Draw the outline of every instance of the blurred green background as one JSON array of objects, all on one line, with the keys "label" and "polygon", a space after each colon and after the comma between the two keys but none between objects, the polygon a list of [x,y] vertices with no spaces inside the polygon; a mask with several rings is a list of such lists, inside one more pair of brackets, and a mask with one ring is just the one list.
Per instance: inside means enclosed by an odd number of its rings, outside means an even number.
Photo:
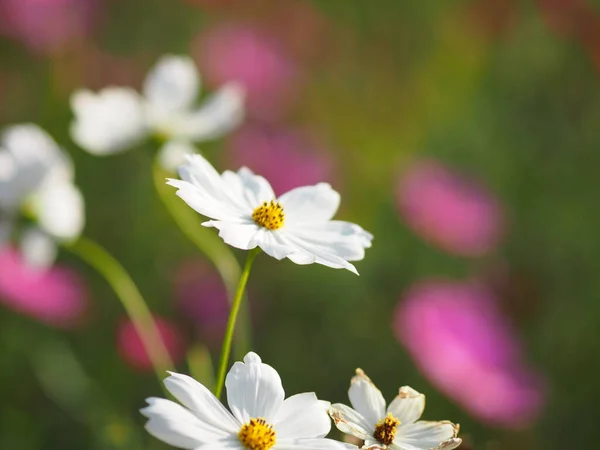
[{"label": "blurred green background", "polygon": [[[599,241],[600,217],[597,211],[600,124],[600,2],[479,0],[445,2],[332,0],[295,2],[291,0],[143,0],[77,0],[90,5],[83,18],[47,13],[36,1],[20,0],[42,15],[34,30],[56,19],[58,31],[66,31],[60,20],[84,20],[76,32],[51,42],[51,33],[35,40],[13,24],[18,19],[4,12],[0,45],[0,124],[34,122],[45,128],[71,154],[86,202],[86,235],[105,246],[129,271],[154,312],[172,320],[188,345],[197,340],[196,326],[174,301],[176,273],[182,261],[204,258],[176,225],[156,195],[152,180],[153,145],[146,145],[118,155],[99,159],[74,146],[69,136],[69,96],[76,88],[126,84],[139,89],[145,73],[163,53],[191,54],[205,73],[202,44],[206,31],[224,25],[251,27],[267,34],[293,65],[295,95],[274,115],[248,113],[247,123],[307,130],[318,138],[331,163],[330,182],[343,194],[339,219],[355,221],[376,236],[364,260],[356,263],[360,276],[316,265],[302,267],[261,256],[257,261],[248,287],[253,320],[253,349],[280,372],[287,394],[315,390],[321,399],[347,403],[347,385],[356,367],[362,367],[390,400],[399,386],[407,383],[427,395],[426,419],[448,419],[461,424],[461,436],[475,449],[595,449],[600,370],[598,354],[600,313]],[[167,448],[143,431],[144,418],[137,412],[148,396],[163,395],[152,372],[133,369],[118,355],[116,329],[124,316],[121,305],[103,279],[68,252],[60,252],[59,262],[76,269],[89,285],[91,307],[85,325],[69,330],[56,329],[2,307],[0,314],[0,449],[154,449]],[[498,268],[507,273],[505,286],[497,292],[501,308],[521,342],[524,359],[545,377],[545,402],[539,417],[520,431],[491,426],[465,411],[426,378],[394,335],[391,316],[404,291],[418,280],[431,277],[486,278]],[[419,237],[398,214],[395,197],[399,175],[415,160],[430,156],[482,182],[502,205],[506,226],[502,242],[482,258],[452,256]],[[223,152],[232,137],[200,146],[220,170],[230,168]],[[179,361],[178,371],[189,372],[184,359]]]}]

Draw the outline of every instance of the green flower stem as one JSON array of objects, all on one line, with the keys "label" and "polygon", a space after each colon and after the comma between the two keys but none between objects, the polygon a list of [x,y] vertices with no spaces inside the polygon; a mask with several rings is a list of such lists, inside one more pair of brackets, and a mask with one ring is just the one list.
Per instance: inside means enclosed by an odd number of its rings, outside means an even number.
[{"label": "green flower stem", "polygon": [[172,370],[173,364],[161,338],[156,324],[148,307],[135,284],[129,275],[116,259],[97,243],[85,237],[81,237],[76,241],[65,247],[92,267],[108,282],[121,302],[125,310],[132,322],[150,359],[159,381],[163,379],[167,370]]},{"label": "green flower stem", "polygon": [[[165,181],[170,174],[162,169],[155,162],[154,169],[154,182],[158,195],[180,229],[212,263],[222,279],[227,291],[229,301],[231,305],[236,294],[236,286],[241,274],[241,268],[231,249],[225,244],[221,240],[213,230],[202,227],[195,212],[185,205],[176,197],[174,188],[167,185]],[[243,302],[244,304],[240,313],[240,323],[235,338],[235,355],[240,358],[250,350],[251,335],[250,322],[247,302]]]},{"label": "green flower stem", "polygon": [[233,338],[237,316],[242,302],[244,292],[253,262],[260,251],[261,250],[257,247],[248,253],[247,259],[239,281],[231,309],[223,342],[216,383],[215,388],[215,395],[218,399],[222,392],[225,379],[225,374],[228,364],[231,347],[231,343]]}]

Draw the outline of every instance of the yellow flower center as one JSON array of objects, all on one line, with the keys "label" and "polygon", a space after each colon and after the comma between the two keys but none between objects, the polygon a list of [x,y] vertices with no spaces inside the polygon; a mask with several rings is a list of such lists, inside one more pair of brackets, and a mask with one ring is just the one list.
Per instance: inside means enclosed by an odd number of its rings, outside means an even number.
[{"label": "yellow flower center", "polygon": [[394,439],[397,430],[397,426],[402,422],[389,413],[388,413],[387,417],[379,421],[376,426],[373,437],[381,443],[385,445],[391,445]]},{"label": "yellow flower center", "polygon": [[276,230],[280,228],[284,225],[284,217],[283,208],[280,203],[272,200],[269,203],[265,202],[254,210],[252,217],[257,224],[270,230]]},{"label": "yellow flower center", "polygon": [[238,435],[240,441],[248,450],[268,450],[276,444],[275,432],[269,424],[263,418],[251,418],[249,422],[243,425]]}]

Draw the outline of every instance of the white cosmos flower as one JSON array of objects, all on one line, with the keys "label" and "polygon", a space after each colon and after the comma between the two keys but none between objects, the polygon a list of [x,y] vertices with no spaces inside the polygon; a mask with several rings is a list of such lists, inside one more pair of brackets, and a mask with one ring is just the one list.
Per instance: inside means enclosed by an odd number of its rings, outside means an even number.
[{"label": "white cosmos flower", "polygon": [[[200,77],[194,62],[188,57],[168,55],[161,58],[147,76],[143,86],[143,96],[131,88],[117,87],[107,87],[96,93],[86,90],[76,91],[71,98],[71,104],[75,117],[71,130],[72,139],[84,149],[95,155],[105,155],[125,151],[152,134],[168,140],[198,142],[220,137],[236,127],[242,121],[244,92],[238,83],[228,83],[207,98],[200,108],[195,105],[200,89]],[[166,169],[173,170],[183,162],[177,148],[166,145],[161,150],[159,162],[172,164]]]},{"label": "white cosmos flower", "polygon": [[245,250],[260,247],[265,253],[279,260],[286,258],[298,264],[318,263],[333,268],[345,268],[357,274],[355,267],[348,261],[363,260],[366,248],[371,246],[372,235],[353,223],[331,220],[339,207],[340,196],[328,183],[320,183],[316,185],[296,188],[277,198],[269,182],[244,166],[236,173],[229,171],[219,174],[209,162],[200,155],[187,155],[187,163],[179,168],[180,180],[169,179],[168,184],[178,188],[177,195],[199,213],[212,219],[203,223],[204,226],[217,228],[220,236],[227,244]]},{"label": "white cosmos flower", "polygon": [[77,238],[84,226],[84,207],[82,195],[73,182],[73,166],[67,155],[44,130],[33,124],[23,124],[9,127],[3,131],[0,140],[0,248],[8,242],[13,231],[15,221],[21,213],[35,220],[36,225],[20,231],[21,241],[21,248],[27,261],[35,265],[44,266],[52,263],[56,250],[54,241],[67,241]]},{"label": "white cosmos flower", "polygon": [[328,402],[318,400],[314,393],[302,393],[284,399],[284,390],[278,373],[270,366],[263,363],[257,354],[250,352],[244,358],[244,362],[236,362],[228,373],[225,383],[229,410],[204,386],[188,376],[174,373],[164,381],[167,389],[183,406],[172,401],[160,398],[147,398],[148,406],[140,411],[149,419],[145,426],[148,432],[159,439],[175,447],[198,450],[323,450],[350,449],[348,445],[325,438],[331,427],[331,422],[327,414]]},{"label": "white cosmos flower", "polygon": [[382,394],[362,370],[357,369],[356,376],[352,378],[349,393],[349,399],[354,409],[342,404],[335,404],[330,407],[329,412],[335,424],[339,430],[365,441],[363,449],[417,450],[449,450],[458,447],[462,441],[457,435],[459,426],[447,421],[441,421],[435,422],[418,420],[422,415],[425,405],[425,396],[407,386],[401,387],[399,393],[386,409],[386,404]]}]

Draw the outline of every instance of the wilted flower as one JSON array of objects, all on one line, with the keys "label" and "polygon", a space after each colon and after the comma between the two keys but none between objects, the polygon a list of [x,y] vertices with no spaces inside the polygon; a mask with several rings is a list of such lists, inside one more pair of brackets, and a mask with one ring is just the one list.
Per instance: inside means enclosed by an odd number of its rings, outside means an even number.
[{"label": "wilted flower", "polygon": [[320,180],[331,178],[333,164],[322,145],[310,135],[294,130],[279,127],[251,124],[243,127],[231,137],[226,148],[226,156],[231,165],[239,167],[243,165],[252,167],[256,171],[268,178],[276,193],[282,193],[297,187],[316,183]]},{"label": "wilted flower", "polygon": [[51,52],[59,50],[89,34],[93,18],[97,5],[97,0],[0,0],[0,33],[15,39],[19,39],[32,50],[39,52]]},{"label": "wilted flower", "polygon": [[352,379],[348,394],[353,409],[343,404],[335,404],[330,407],[329,413],[338,429],[364,441],[363,449],[418,450],[452,450],[460,445],[461,439],[457,437],[459,426],[447,421],[432,422],[419,420],[425,408],[425,396],[407,386],[401,387],[398,394],[386,409],[385,400],[381,392],[364,373],[361,369],[357,369],[356,374]]},{"label": "wilted flower", "polygon": [[197,51],[202,67],[206,67],[205,74],[208,84],[217,85],[230,81],[236,81],[243,86],[247,94],[247,103],[249,114],[265,119],[278,118],[294,97],[298,79],[297,69],[276,40],[262,30],[248,25],[238,24],[227,24],[210,29],[199,36]]},{"label": "wilted flower", "polygon": [[33,267],[24,260],[17,250],[10,246],[6,246],[0,252],[0,301],[6,306],[20,313],[25,314],[52,326],[65,327],[72,327],[78,325],[83,319],[87,306],[87,292],[82,280],[75,271],[65,267],[55,266],[42,270]]},{"label": "wilted flower", "polygon": [[77,238],[84,226],[84,208],[82,195],[73,182],[73,167],[66,153],[62,151],[47,133],[37,126],[32,124],[11,126],[2,133],[0,148],[0,236],[0,248],[7,243],[13,231],[13,225],[20,214],[34,220],[37,225],[21,231],[22,251],[29,262],[39,266],[44,266],[53,262],[55,251],[54,240],[67,241]]},{"label": "wilted flower", "polygon": [[177,195],[196,211],[212,219],[202,225],[219,229],[219,236],[228,244],[241,249],[248,250],[259,247],[269,255],[280,260],[286,257],[297,264],[317,263],[334,268],[345,268],[356,274],[356,268],[349,262],[364,259],[364,249],[371,246],[372,235],[353,223],[331,220],[339,206],[341,196],[326,183],[296,188],[277,198],[269,182],[261,176],[256,175],[249,169],[243,166],[237,173],[229,171],[219,174],[209,162],[200,155],[187,155],[187,163],[178,170],[182,180],[169,179],[168,184],[178,188]]},{"label": "wilted flower", "polygon": [[448,252],[464,256],[479,256],[491,251],[501,238],[503,225],[502,210],[497,202],[483,187],[463,178],[436,161],[429,160],[419,162],[409,169],[399,181],[397,195],[399,208],[404,218],[416,233]]},{"label": "wilted flower", "polygon": [[498,308],[490,291],[476,282],[466,283],[438,280],[420,282],[408,291],[396,309],[394,327],[397,338],[404,344],[421,370],[438,388],[481,420],[497,426],[510,427],[520,427],[529,424],[540,412],[543,400],[540,377],[522,362],[520,345]]},{"label": "wilted flower", "polygon": [[[141,338],[132,322],[128,319],[121,322],[117,331],[117,344],[119,353],[123,360],[136,369],[145,370],[151,370],[153,365],[145,348]],[[184,340],[176,325],[168,320],[154,315],[153,319],[159,335],[171,359],[175,363],[180,362],[183,358],[185,354],[185,349]]]},{"label": "wilted flower", "polygon": [[318,400],[314,393],[297,394],[285,399],[283,387],[278,373],[270,366],[263,363],[258,355],[250,351],[244,358],[244,362],[236,362],[226,377],[227,400],[231,411],[230,413],[207,388],[186,375],[172,373],[165,381],[166,388],[183,406],[169,400],[158,398],[146,399],[149,405],[140,411],[149,419],[145,426],[150,434],[171,445],[186,449],[218,448],[228,450],[307,450],[331,450],[351,448],[345,444],[325,438],[331,427],[331,422],[327,414],[328,402]]},{"label": "wilted flower", "polygon": [[[200,78],[196,67],[190,58],[169,55],[161,58],[145,79],[142,96],[131,88],[108,87],[97,93],[85,90],[76,91],[70,100],[75,116],[71,129],[71,136],[78,145],[95,155],[104,155],[125,151],[151,135],[170,141],[163,147],[159,160],[163,163],[172,164],[180,162],[178,142],[198,142],[220,137],[239,124],[243,114],[243,91],[237,83],[229,83],[207,98],[203,106],[197,107],[196,102],[200,87]],[[171,171],[175,167],[165,167]]]}]

